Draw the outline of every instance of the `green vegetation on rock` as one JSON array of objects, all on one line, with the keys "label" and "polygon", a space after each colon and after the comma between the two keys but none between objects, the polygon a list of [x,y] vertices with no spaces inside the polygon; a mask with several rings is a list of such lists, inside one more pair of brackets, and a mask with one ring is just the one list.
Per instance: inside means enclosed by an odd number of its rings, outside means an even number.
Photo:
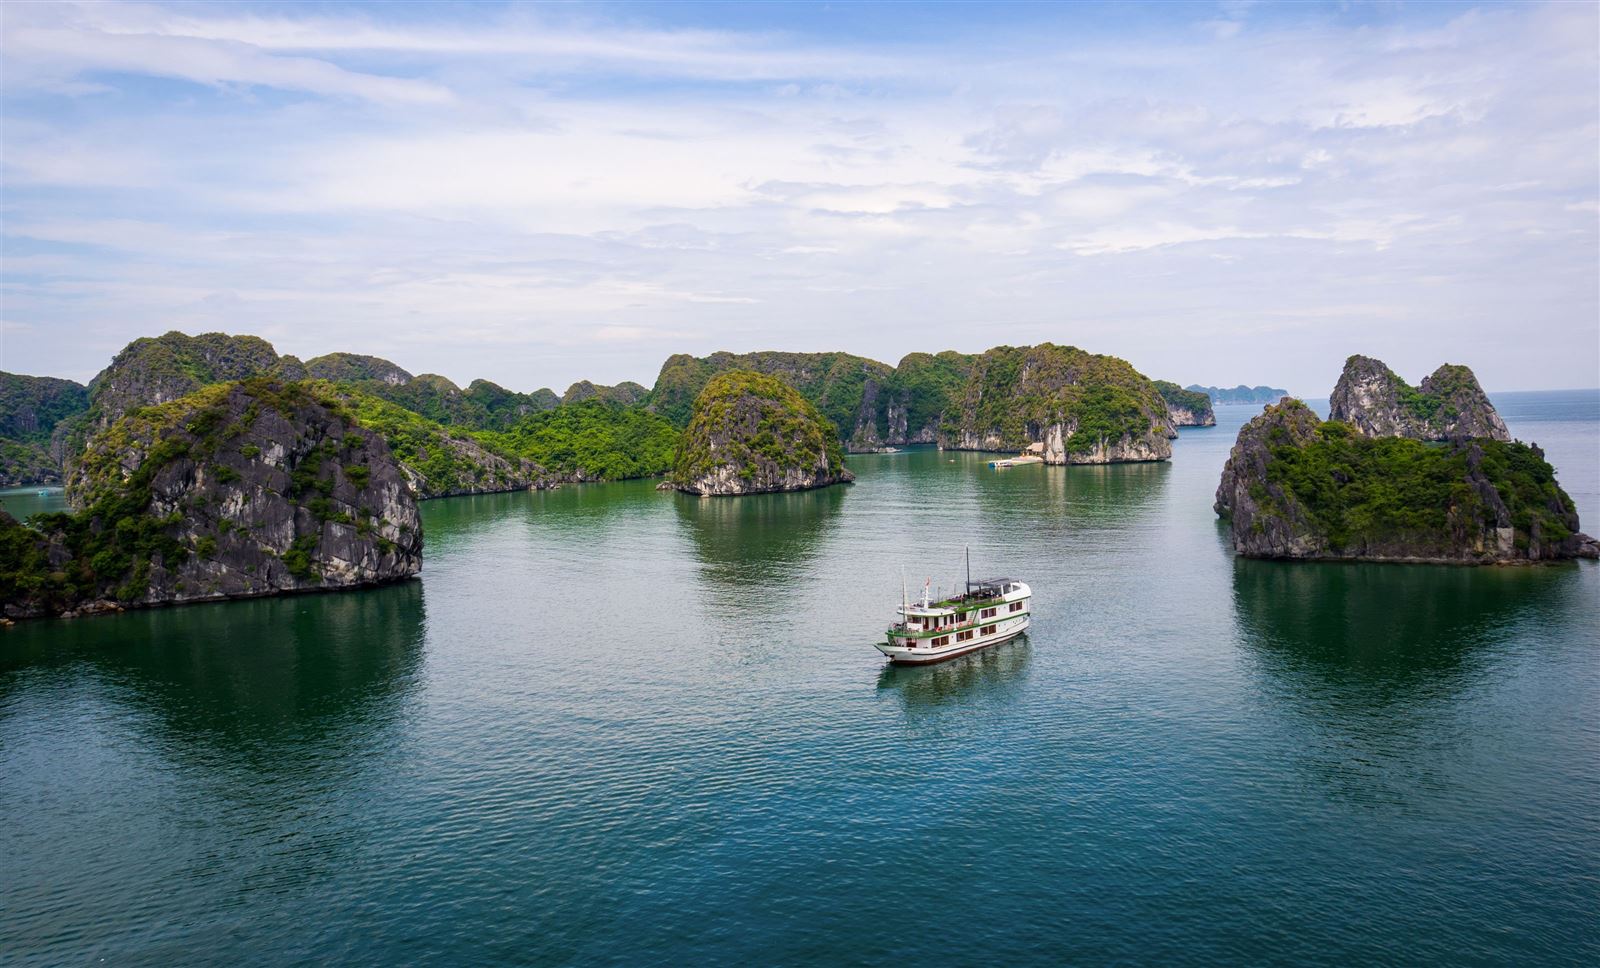
[{"label": "green vegetation on rock", "polygon": [[545,387],[528,394],[512,391],[486,380],[479,379],[472,382],[462,394],[469,413],[475,414],[474,428],[481,430],[505,430],[527,416],[556,408],[562,403],[552,390]]},{"label": "green vegetation on rock", "polygon": [[68,380],[0,373],[0,486],[60,481],[61,477],[60,461],[52,448],[52,440],[59,427],[80,417],[89,408],[87,387]]},{"label": "green vegetation on rock", "polygon": [[905,409],[901,440],[916,439],[920,431],[936,429],[944,416],[956,404],[971,373],[974,356],[950,351],[935,354],[915,353],[906,355],[895,369],[890,383],[895,401]]},{"label": "green vegetation on rock", "polygon": [[801,353],[771,351],[741,354],[719,352],[703,359],[677,354],[665,362],[650,396],[649,407],[680,427],[687,426],[698,396],[713,377],[721,373],[739,370],[780,377],[809,401],[839,429],[841,435],[850,435],[860,422],[877,426],[881,434],[887,427],[881,403],[863,412],[863,402],[888,384],[894,371],[883,363],[841,352]]},{"label": "green vegetation on rock", "polygon": [[317,384],[323,393],[343,399],[359,425],[383,436],[392,454],[407,472],[421,498],[543,486],[547,481],[544,468],[520,455],[488,433],[471,434],[449,428],[416,412],[369,393],[372,383],[338,384],[323,382]]},{"label": "green vegetation on rock", "polygon": [[479,438],[502,449],[534,461],[552,471],[584,480],[615,480],[653,476],[670,469],[680,434],[664,417],[637,407],[627,407],[590,399],[524,418],[504,432],[478,434]]},{"label": "green vegetation on rock", "polygon": [[125,347],[89,385],[91,421],[98,427],[105,427],[133,408],[172,401],[208,385],[271,373],[281,360],[269,342],[254,336],[236,336],[217,332],[191,336],[173,330],[161,336],[136,339]]},{"label": "green vegetation on rock", "polygon": [[1230,520],[1235,550],[1258,557],[1412,559],[1467,562],[1563,558],[1592,552],[1592,543],[1579,534],[1575,505],[1557,484],[1553,469],[1535,446],[1485,438],[1436,443],[1406,437],[1373,435],[1340,421],[1322,421],[1300,400],[1270,405],[1242,428],[1218,485],[1216,510]]},{"label": "green vegetation on rock", "polygon": [[694,404],[693,415],[676,453],[670,481],[680,489],[700,494],[736,494],[809,488],[854,479],[844,467],[843,452],[836,426],[813,404],[782,379],[757,372],[735,370],[717,375],[707,383]]},{"label": "green vegetation on rock", "polygon": [[1164,438],[1171,432],[1166,404],[1151,381],[1121,358],[1092,354],[1075,347],[1045,343],[1030,347],[997,346],[980,355],[973,363],[973,375],[964,388],[955,413],[946,417],[941,435],[949,447],[1014,450],[1045,438],[1051,426],[1062,426],[1067,458],[1098,450],[1118,448],[1125,441],[1165,458],[1171,451]]},{"label": "green vegetation on rock", "polygon": [[650,391],[638,383],[626,381],[613,386],[597,385],[585,379],[571,385],[559,401],[563,406],[591,400],[628,407],[639,405],[645,402]]},{"label": "green vegetation on rock", "polygon": [[[1484,440],[1456,445],[1433,444],[1401,437],[1363,437],[1341,422],[1322,422],[1313,441],[1301,447],[1285,443],[1274,447],[1267,480],[1284,488],[1303,507],[1333,550],[1404,544],[1421,557],[1443,556],[1459,544],[1462,523],[1494,520],[1494,502],[1504,503],[1518,548],[1527,549],[1530,534],[1557,543],[1573,534],[1574,503],[1557,485],[1552,466],[1538,453],[1523,443]],[[1474,473],[1491,484],[1493,495],[1474,485]]]},{"label": "green vegetation on rock", "polygon": [[1156,380],[1154,384],[1158,391],[1168,404],[1198,413],[1211,410],[1211,400],[1207,394],[1185,389],[1170,381]]}]

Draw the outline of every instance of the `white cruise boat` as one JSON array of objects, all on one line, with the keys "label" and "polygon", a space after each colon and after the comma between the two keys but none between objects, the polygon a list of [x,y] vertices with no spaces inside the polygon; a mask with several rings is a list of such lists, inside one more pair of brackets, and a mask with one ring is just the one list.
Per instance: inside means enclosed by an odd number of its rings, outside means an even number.
[{"label": "white cruise boat", "polygon": [[1029,625],[1031,590],[1027,584],[1013,578],[994,578],[981,581],[967,581],[967,592],[933,602],[926,586],[920,603],[904,603],[900,611],[901,620],[889,628],[884,642],[874,645],[895,664],[925,664],[947,660],[1007,641],[1026,631]]}]

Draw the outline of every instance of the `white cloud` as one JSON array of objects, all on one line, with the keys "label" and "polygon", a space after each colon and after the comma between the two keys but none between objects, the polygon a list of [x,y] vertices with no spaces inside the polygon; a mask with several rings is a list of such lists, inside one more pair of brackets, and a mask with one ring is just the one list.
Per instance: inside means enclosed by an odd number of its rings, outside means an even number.
[{"label": "white cloud", "polygon": [[[1491,386],[1597,383],[1596,296],[1596,9],[1571,4],[1444,15],[1429,7],[1359,24],[1234,7],[1166,34],[1095,36],[1037,27],[890,45],[772,31],[740,32],[604,21],[590,8],[417,8],[398,18],[373,9],[93,4],[13,7],[5,19],[5,367],[88,376],[127,338],[173,327],[258,331],[301,355],[344,349],[395,354],[402,365],[518,387],[649,378],[669,350],[845,348],[893,361],[911,349],[982,349],[1002,322],[1009,340],[1055,338],[1129,356],[1152,374],[1205,382],[1273,381],[1322,390],[1345,352],[1366,351],[1418,370],[1403,354],[1498,338],[1512,313],[1521,337],[1479,367]],[[1284,371],[1241,372],[1265,332],[1283,349]]]}]

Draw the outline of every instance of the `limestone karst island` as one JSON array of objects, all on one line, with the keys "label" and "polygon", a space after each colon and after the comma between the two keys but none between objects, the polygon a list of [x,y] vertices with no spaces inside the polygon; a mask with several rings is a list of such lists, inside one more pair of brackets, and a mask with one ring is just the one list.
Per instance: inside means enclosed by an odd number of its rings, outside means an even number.
[{"label": "limestone karst island", "polygon": [[510,966],[1544,968],[1600,963],[1600,397],[1600,0],[1193,0],[1186,2],[487,0],[11,0],[0,22],[0,966]]},{"label": "limestone karst island", "polygon": [[[854,481],[844,456],[931,441],[940,450],[1033,453],[1047,465],[1170,461],[1178,428],[1216,425],[1208,395],[1144,377],[1123,360],[1064,346],[996,347],[979,354],[911,354],[895,367],[840,353],[761,353],[669,358],[651,391],[635,383],[516,393],[479,379],[463,390],[441,375],[413,375],[383,358],[337,352],[301,363],[257,337],[174,333],[130,343],[89,385],[6,373],[6,481],[26,485],[64,481],[71,510],[37,516],[28,527],[7,513],[0,522],[8,555],[0,583],[0,607],[13,619],[363,586],[415,577],[423,564],[423,533],[418,500],[660,476],[665,490],[724,497],[813,489]],[[1413,388],[1377,360],[1352,355],[1330,399],[1330,420],[1323,421],[1297,399],[1270,405],[1241,429],[1215,497],[1238,554],[1268,558],[1336,558],[1472,563],[1593,557],[1598,546],[1579,531],[1577,511],[1538,447],[1515,442],[1467,366],[1443,366]]]}]

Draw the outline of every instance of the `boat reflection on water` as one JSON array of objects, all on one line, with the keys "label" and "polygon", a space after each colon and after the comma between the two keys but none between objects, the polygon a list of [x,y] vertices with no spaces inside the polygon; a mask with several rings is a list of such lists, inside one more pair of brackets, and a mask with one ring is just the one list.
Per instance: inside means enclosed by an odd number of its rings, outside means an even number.
[{"label": "boat reflection on water", "polygon": [[1010,696],[1023,681],[1031,659],[1031,645],[1025,633],[1014,640],[945,662],[924,666],[904,666],[885,663],[876,684],[880,695],[891,693],[898,695],[908,710],[929,709],[959,703],[985,703]]}]

